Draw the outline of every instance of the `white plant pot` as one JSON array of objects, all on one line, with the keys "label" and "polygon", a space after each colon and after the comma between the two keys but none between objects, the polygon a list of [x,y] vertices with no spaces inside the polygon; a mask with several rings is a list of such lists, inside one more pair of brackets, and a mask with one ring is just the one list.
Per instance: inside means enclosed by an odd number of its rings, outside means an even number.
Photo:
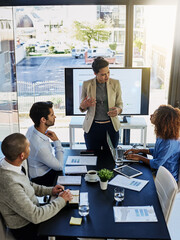
[{"label": "white plant pot", "polygon": [[108,181],[104,182],[103,183],[100,179],[100,186],[102,190],[106,190],[108,185]]}]

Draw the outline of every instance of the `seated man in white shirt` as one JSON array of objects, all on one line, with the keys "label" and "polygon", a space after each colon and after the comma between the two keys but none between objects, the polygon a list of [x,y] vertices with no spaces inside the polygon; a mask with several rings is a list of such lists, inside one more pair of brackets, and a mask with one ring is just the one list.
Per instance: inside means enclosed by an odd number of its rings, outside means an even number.
[{"label": "seated man in white shirt", "polygon": [[[47,186],[51,186],[56,182],[57,171],[61,171],[63,167],[63,154],[64,152],[61,143],[56,134],[52,131],[48,130],[49,127],[54,125],[56,116],[54,115],[53,106],[53,102],[47,101],[49,102],[37,102],[33,104],[30,110],[30,116],[33,122],[34,122],[34,126],[32,126],[27,130],[26,136],[30,143],[30,154],[28,158],[29,172],[30,177],[32,182],[43,185]],[[54,155],[53,152],[53,148],[50,142],[52,139],[54,147]]]},{"label": "seated man in white shirt", "polygon": [[[30,149],[29,146],[29,142],[23,134],[15,133],[8,136],[3,140],[1,148],[3,153],[5,157],[0,163],[0,213],[1,213],[6,225],[11,231],[16,240],[43,240],[48,238],[46,237],[37,237],[38,224],[49,219],[56,215],[66,204],[66,202],[72,200],[72,195],[69,190],[64,190],[64,187],[60,185],[56,185],[55,187],[47,187],[35,184],[30,181],[22,167],[24,160],[28,157]],[[43,196],[46,195],[54,195],[58,197],[48,204],[40,207],[38,200],[36,196]]]}]

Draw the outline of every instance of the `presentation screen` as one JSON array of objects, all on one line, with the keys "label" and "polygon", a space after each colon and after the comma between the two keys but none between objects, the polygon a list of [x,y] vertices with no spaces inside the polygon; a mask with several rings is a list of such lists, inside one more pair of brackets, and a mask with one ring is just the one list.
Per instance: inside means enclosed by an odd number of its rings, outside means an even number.
[{"label": "presentation screen", "polygon": [[[150,68],[144,68],[110,68],[110,78],[119,80],[121,87],[122,93],[123,107],[123,111],[121,115],[129,116],[132,115],[148,115],[149,111],[149,96],[150,74]],[[80,112],[79,107],[81,100],[81,96],[82,86],[83,82],[95,77],[93,70],[90,68],[65,68],[65,93],[66,111],[66,115],[86,115]]]}]

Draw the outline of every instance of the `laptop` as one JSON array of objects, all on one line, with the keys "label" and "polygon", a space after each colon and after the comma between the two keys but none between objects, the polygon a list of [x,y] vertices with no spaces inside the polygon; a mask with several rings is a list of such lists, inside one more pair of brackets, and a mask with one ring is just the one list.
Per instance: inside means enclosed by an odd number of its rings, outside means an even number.
[{"label": "laptop", "polygon": [[112,155],[115,162],[118,163],[118,162],[120,163],[124,163],[137,162],[136,160],[126,159],[124,155],[124,152],[127,151],[127,150],[132,148],[132,146],[130,145],[125,145],[119,146],[115,149],[113,145],[110,137],[107,131],[107,142]]}]

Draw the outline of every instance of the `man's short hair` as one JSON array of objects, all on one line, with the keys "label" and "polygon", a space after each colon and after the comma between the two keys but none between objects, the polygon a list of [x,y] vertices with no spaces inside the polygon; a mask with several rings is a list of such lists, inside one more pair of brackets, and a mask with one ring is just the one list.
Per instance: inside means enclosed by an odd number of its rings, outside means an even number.
[{"label": "man's short hair", "polygon": [[1,149],[4,155],[8,160],[12,161],[16,160],[19,155],[20,154],[25,151],[26,145],[26,138],[23,134],[19,133],[14,133],[8,136],[3,140],[1,145]]},{"label": "man's short hair", "polygon": [[92,64],[92,67],[95,74],[96,72],[96,75],[99,71],[99,70],[108,66],[109,66],[109,62],[102,57],[98,57],[96,58],[95,58]]},{"label": "man's short hair", "polygon": [[46,101],[48,102],[37,102],[33,104],[30,110],[30,114],[29,115],[33,122],[34,122],[35,126],[35,127],[39,127],[40,123],[40,120],[43,116],[47,121],[48,117],[49,113],[50,115],[50,110],[53,106],[53,103],[50,101]]}]

